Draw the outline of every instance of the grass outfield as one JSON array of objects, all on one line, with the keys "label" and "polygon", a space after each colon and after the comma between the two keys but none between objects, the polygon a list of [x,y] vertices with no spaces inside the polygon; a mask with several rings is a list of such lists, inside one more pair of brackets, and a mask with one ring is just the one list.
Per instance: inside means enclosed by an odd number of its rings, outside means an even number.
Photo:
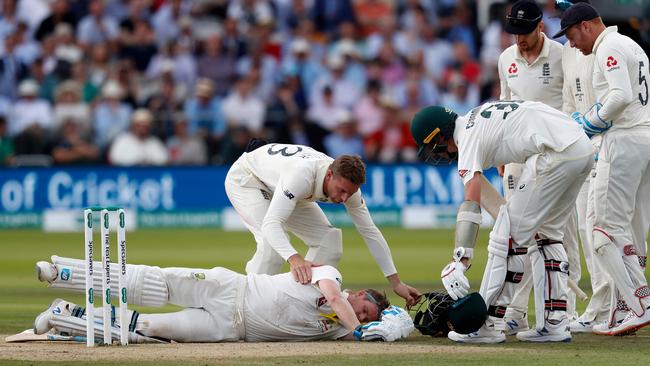
[{"label": "grass outfield", "polygon": [[[601,337],[590,335],[575,335],[571,344],[525,344],[510,338],[505,345],[491,346],[458,346],[445,339],[434,339],[414,334],[405,341],[398,344],[374,345],[363,344],[339,346],[343,342],[297,345],[265,345],[271,352],[251,352],[250,356],[214,357],[211,352],[225,351],[225,345],[203,345],[199,350],[207,351],[206,359],[197,359],[193,355],[181,360],[169,358],[110,361],[110,357],[99,357],[100,363],[74,359],[74,364],[132,365],[153,364],[157,365],[223,363],[239,365],[305,363],[365,364],[382,365],[452,362],[456,364],[490,364],[520,362],[524,358],[529,365],[554,364],[560,362],[583,362],[591,365],[628,364],[645,364],[650,356],[650,330],[642,330],[637,336],[621,338]],[[34,277],[34,262],[47,259],[53,254],[76,257],[83,257],[83,234],[56,234],[25,230],[0,231],[3,252],[0,259],[0,334],[13,334],[30,327],[35,316],[43,310],[54,297],[62,297],[80,303],[84,302],[82,296],[48,289]],[[197,229],[188,230],[166,229],[162,230],[142,230],[127,234],[127,262],[164,266],[176,266],[206,268],[221,266],[242,272],[246,261],[253,254],[254,246],[250,233],[242,232],[226,232],[219,230]],[[420,230],[384,229],[402,280],[422,290],[442,289],[438,272],[450,258],[453,236],[452,230]],[[340,265],[345,287],[353,289],[372,287],[386,290],[395,304],[402,305],[401,299],[389,292],[379,270],[360,237],[354,230],[344,230],[344,254]],[[27,365],[40,364],[39,358],[29,359],[30,348],[37,345],[21,345],[21,362],[14,359],[17,348],[0,340],[0,365]],[[476,260],[467,274],[474,289],[478,290],[485,261],[485,246],[488,231],[481,231]],[[66,357],[71,354],[89,352],[81,345],[66,345],[61,364],[70,364]],[[154,350],[147,345],[136,345],[123,352],[134,351],[141,354],[164,352],[164,348]],[[311,356],[301,353],[310,347],[324,349],[333,348],[333,352]],[[585,291],[590,287],[583,264],[583,278],[580,284]],[[40,344],[47,351],[56,352],[62,345]],[[118,348],[105,349],[98,350],[97,355],[119,353]],[[579,310],[585,309],[586,303],[578,301]],[[183,349],[194,345],[169,345]],[[172,311],[175,307],[166,307],[162,311]],[[300,251],[305,245],[296,244]],[[250,346],[239,344],[240,349]],[[48,365],[57,364],[49,360]],[[281,347],[291,347],[288,351]]]}]

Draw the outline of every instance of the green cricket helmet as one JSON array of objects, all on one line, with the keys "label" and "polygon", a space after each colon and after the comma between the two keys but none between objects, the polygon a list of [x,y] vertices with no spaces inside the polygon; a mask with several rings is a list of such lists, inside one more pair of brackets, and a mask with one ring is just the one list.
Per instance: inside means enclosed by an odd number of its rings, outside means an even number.
[{"label": "green cricket helmet", "polygon": [[446,337],[448,332],[452,330],[461,334],[467,334],[477,331],[484,323],[487,317],[487,307],[483,299],[479,293],[472,293],[458,300],[454,301],[447,293],[438,291],[431,291],[433,292],[423,294],[423,299],[415,310],[414,325],[423,335],[429,335],[433,337]]},{"label": "green cricket helmet", "polygon": [[457,114],[449,108],[440,106],[430,106],[422,109],[416,113],[411,122],[411,133],[418,146],[418,157],[425,162],[432,165],[451,164],[457,157],[457,153],[448,153],[446,141],[453,136]]}]

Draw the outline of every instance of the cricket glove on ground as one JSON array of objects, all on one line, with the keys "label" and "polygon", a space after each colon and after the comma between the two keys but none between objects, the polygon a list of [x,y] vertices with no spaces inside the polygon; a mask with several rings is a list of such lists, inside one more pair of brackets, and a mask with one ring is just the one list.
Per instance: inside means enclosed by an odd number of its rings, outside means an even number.
[{"label": "cricket glove on ground", "polygon": [[401,338],[402,336],[402,332],[397,323],[389,320],[384,321],[375,321],[357,327],[354,332],[356,339],[364,341],[382,341],[391,342]]}]

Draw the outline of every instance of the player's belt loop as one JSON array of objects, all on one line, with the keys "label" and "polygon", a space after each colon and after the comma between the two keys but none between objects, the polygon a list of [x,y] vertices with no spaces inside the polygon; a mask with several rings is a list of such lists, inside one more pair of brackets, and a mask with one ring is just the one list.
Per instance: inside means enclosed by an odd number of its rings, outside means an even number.
[{"label": "player's belt loop", "polygon": [[236,291],[235,314],[234,313],[233,325],[236,329],[240,340],[245,340],[245,332],[244,309],[244,299],[247,287],[247,276],[242,276],[239,280]]}]

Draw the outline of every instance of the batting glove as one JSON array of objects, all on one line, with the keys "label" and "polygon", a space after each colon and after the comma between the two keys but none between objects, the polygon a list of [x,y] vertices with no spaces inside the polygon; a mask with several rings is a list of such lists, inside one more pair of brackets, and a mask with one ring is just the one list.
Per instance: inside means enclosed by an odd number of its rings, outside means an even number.
[{"label": "batting glove", "polygon": [[375,321],[356,328],[358,328],[361,334],[358,339],[364,341],[382,341],[391,342],[401,338],[402,332],[399,327],[398,324],[392,321]]},{"label": "batting glove", "polygon": [[412,318],[405,309],[397,306],[392,305],[382,311],[381,316],[381,322],[388,321],[393,322],[401,331],[401,338],[405,338],[409,336],[412,331],[415,330]]},{"label": "batting glove", "polygon": [[464,274],[467,268],[461,261],[465,253],[464,248],[460,247],[455,249],[453,257],[453,261],[444,267],[441,273],[441,279],[446,290],[453,300],[457,300],[466,296],[469,292],[470,287],[468,279]]}]

